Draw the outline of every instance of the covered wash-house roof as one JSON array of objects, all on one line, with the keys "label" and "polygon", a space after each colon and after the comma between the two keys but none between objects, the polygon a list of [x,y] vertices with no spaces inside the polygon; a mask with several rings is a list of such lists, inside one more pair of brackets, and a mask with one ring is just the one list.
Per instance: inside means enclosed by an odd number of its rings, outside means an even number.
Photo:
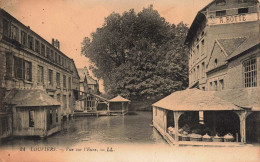
[{"label": "covered wash-house roof", "polygon": [[132,102],[129,100],[124,98],[119,95],[117,97],[113,98],[110,100],[108,101],[111,102]]},{"label": "covered wash-house roof", "polygon": [[30,107],[47,106],[56,106],[60,105],[60,103],[51,97],[44,91],[40,89],[16,89],[14,90],[13,90],[6,96],[5,101],[8,104],[15,105],[19,107]]}]

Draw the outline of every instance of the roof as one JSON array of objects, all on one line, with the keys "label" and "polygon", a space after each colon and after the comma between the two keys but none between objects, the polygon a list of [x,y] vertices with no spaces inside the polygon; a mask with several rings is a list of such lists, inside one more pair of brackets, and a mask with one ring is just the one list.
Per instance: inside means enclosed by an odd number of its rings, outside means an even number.
[{"label": "roof", "polygon": [[86,76],[87,82],[87,84],[97,84],[97,81],[92,78],[92,77],[88,75]]},{"label": "roof", "polygon": [[113,98],[110,100],[108,101],[111,102],[132,102],[129,100],[124,98],[119,95],[117,97]]},{"label": "roof", "polygon": [[237,56],[241,54],[249,49],[253,48],[254,46],[259,45],[260,41],[259,34],[254,34],[256,35],[252,35],[247,38],[249,39],[247,39],[239,46],[228,56],[227,60],[228,60]]},{"label": "roof", "polygon": [[207,8],[217,0],[212,0],[209,4],[204,7],[199,11],[198,12],[192,23],[190,28],[186,37],[185,42],[184,44],[188,44],[193,38],[196,34],[196,32],[194,33],[193,31],[198,29],[199,27],[206,18],[206,17],[202,12],[206,10],[206,8]]},{"label": "roof", "polygon": [[84,82],[85,77],[87,81],[87,84],[97,84],[97,81],[92,78],[89,74],[87,69],[85,68],[81,68],[83,69],[78,69],[77,68],[80,79],[80,82]]},{"label": "roof", "polygon": [[241,38],[237,38],[223,39],[219,39],[217,40],[225,51],[228,56],[236,50],[247,38],[243,37]]},{"label": "roof", "polygon": [[203,91],[195,88],[193,89],[188,89],[181,91],[177,91],[153,104],[153,106],[159,107],[170,110],[179,111],[214,111],[235,110],[244,110],[240,108],[229,102],[214,95],[214,91]]},{"label": "roof", "polygon": [[77,76],[79,80],[80,78],[80,77],[77,69],[75,63],[73,59],[71,59],[75,70]]},{"label": "roof", "polygon": [[260,111],[260,96],[259,98],[260,93],[260,89],[256,87],[257,88],[245,88],[235,89],[231,89],[220,91],[215,92],[215,96],[216,96],[223,99],[228,101],[235,105],[240,106],[238,107],[248,108],[254,110]]},{"label": "roof", "polygon": [[14,90],[13,90],[6,96],[5,101],[8,105],[9,104],[15,105],[21,107],[42,106],[56,106],[60,105],[60,103],[48,95],[45,91],[38,89],[28,89],[20,90],[16,89]]}]

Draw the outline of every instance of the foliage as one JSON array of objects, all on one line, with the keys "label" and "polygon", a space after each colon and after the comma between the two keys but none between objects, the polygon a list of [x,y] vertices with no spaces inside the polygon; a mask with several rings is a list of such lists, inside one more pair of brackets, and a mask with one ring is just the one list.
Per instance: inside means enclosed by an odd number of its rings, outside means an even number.
[{"label": "foliage", "polygon": [[104,80],[104,88],[107,93],[114,96],[120,94],[133,100],[152,99],[157,99],[169,94],[174,91],[186,88],[188,86],[187,49],[184,45],[184,41],[188,29],[186,25],[181,23],[176,26],[174,24],[170,24],[155,10],[150,6],[137,13],[132,9],[127,12],[125,12],[121,15],[117,13],[113,13],[108,16],[101,28],[97,28],[96,32],[92,33],[91,38],[85,37],[82,43],[82,54],[89,58],[92,64],[91,69],[96,76],[97,77]]}]

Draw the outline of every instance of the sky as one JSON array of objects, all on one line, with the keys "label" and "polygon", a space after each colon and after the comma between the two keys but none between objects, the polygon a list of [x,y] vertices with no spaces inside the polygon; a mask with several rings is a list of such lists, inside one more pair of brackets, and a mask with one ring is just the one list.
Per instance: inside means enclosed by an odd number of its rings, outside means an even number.
[{"label": "sky", "polygon": [[81,55],[81,43],[84,37],[90,37],[91,33],[95,32],[96,28],[101,27],[104,22],[104,18],[113,12],[120,13],[120,14],[133,8],[138,12],[145,8],[149,7],[152,3],[154,9],[158,11],[162,17],[164,17],[168,22],[176,24],[182,21],[187,24],[190,25],[199,10],[212,1],[213,0],[0,0],[0,7],[9,13],[17,19],[37,33],[45,39],[50,42],[52,38],[58,39],[60,42],[60,50],[68,56],[74,59],[77,68],[82,68],[85,66],[89,67],[89,62],[87,58]]}]

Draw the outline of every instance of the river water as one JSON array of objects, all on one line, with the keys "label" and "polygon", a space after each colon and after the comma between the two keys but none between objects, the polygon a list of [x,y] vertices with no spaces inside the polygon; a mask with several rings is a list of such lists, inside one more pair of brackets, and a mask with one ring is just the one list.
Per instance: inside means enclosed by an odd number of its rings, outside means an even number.
[{"label": "river water", "polygon": [[[136,112],[136,115],[116,116],[102,116],[98,118],[94,116],[88,117],[81,117],[65,122],[61,131],[45,139],[25,138],[16,138],[8,140],[1,144],[0,149],[0,161],[64,161],[62,162],[71,161],[102,161],[106,162],[123,161],[140,161],[145,162],[170,161],[194,161],[198,162],[219,161],[235,161],[239,162],[248,161],[259,161],[260,155],[259,156],[260,148],[256,147],[223,148],[205,147],[169,147],[169,146],[155,129],[151,126],[152,118],[152,112]],[[45,148],[52,148],[54,147],[56,151],[46,151]]]},{"label": "river water", "polygon": [[62,130],[54,135],[50,136],[45,139],[33,138],[15,138],[7,141],[2,144],[2,146],[10,148],[14,148],[22,146],[34,146],[38,145],[42,146],[69,147],[77,145],[88,144],[86,145],[93,144],[142,144],[155,145],[153,144],[167,145],[158,132],[151,126],[152,122],[152,112],[136,112],[132,115],[119,116],[101,116],[97,118],[96,116],[80,117],[65,122],[62,126]]}]

